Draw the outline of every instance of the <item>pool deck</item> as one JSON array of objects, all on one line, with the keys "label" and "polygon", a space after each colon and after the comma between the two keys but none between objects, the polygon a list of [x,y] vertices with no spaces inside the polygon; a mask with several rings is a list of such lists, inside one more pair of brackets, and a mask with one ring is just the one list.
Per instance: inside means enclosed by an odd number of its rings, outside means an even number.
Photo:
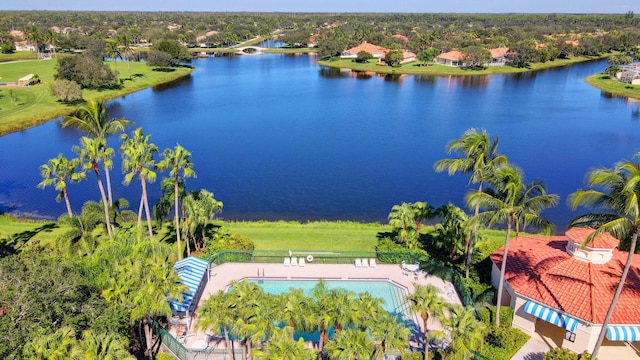
[{"label": "pool deck", "polygon": [[[357,267],[353,264],[316,264],[307,262],[304,267],[269,263],[227,263],[211,268],[207,284],[200,299],[198,307],[211,296],[219,291],[224,291],[232,281],[248,278],[309,279],[343,279],[356,280],[360,279],[375,280],[390,280],[405,288],[410,293],[414,293],[414,284],[424,285],[431,284],[441,289],[441,296],[446,302],[454,304],[461,304],[460,299],[452,284],[437,277],[426,274],[417,277],[413,274],[409,274],[398,265],[379,264],[375,267]],[[180,322],[188,327],[185,345],[187,349],[194,348],[194,344],[202,344],[206,339],[205,332],[195,329],[196,319],[184,319]],[[440,323],[429,321],[428,329],[441,329]],[[221,347],[225,344],[214,341],[208,343],[208,348]],[[170,324],[168,331],[175,336],[177,324]],[[417,315],[414,320],[422,322]],[[413,334],[421,337],[421,334]]]}]

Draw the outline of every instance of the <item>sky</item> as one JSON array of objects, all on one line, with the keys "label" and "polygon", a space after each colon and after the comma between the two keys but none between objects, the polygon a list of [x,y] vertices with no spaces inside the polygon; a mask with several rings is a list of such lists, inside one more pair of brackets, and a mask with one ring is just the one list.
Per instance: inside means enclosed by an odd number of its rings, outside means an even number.
[{"label": "sky", "polygon": [[348,12],[376,12],[387,13],[391,12],[444,13],[600,13],[626,13],[630,11],[640,15],[640,1],[636,0],[465,0],[444,1],[424,0],[268,0],[191,0],[184,1],[166,0],[29,0],[17,1],[3,0],[0,6],[0,10],[62,10],[115,11],[191,11],[214,12],[325,12],[333,13]]}]

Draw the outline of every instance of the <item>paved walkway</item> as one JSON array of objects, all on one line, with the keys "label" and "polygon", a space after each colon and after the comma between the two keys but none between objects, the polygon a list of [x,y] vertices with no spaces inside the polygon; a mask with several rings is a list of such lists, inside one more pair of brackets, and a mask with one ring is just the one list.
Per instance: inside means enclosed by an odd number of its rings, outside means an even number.
[{"label": "paved walkway", "polygon": [[552,348],[535,332],[531,337],[525,344],[510,360],[539,360],[543,359],[542,354],[547,352]]}]

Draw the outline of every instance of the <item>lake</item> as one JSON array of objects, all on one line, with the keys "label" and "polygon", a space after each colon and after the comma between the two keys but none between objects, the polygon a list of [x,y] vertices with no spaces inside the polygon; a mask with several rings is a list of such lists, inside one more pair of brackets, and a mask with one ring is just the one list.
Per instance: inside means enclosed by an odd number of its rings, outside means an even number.
[{"label": "lake", "polygon": [[[585,77],[603,71],[608,64],[603,60],[527,74],[464,77],[388,76],[368,75],[319,67],[313,55],[266,55],[221,57],[194,60],[195,72],[187,78],[168,85],[141,91],[109,102],[111,117],[126,117],[144,128],[161,150],[179,143],[191,151],[198,178],[186,180],[189,189],[208,188],[224,204],[223,219],[349,220],[385,222],[392,205],[404,202],[426,201],[436,207],[451,202],[461,206],[468,177],[434,173],[433,162],[446,156],[445,145],[471,127],[483,128],[500,139],[499,150],[525,171],[527,181],[540,177],[550,192],[561,195],[560,205],[543,213],[563,231],[568,221],[583,211],[571,212],[565,203],[568,194],[584,186],[584,176],[591,167],[606,166],[640,151],[640,126],[638,104],[609,96],[583,82]],[[0,137],[0,205],[14,212],[55,217],[65,212],[64,203],[56,203],[54,189],[38,190],[39,166],[60,152],[72,157],[71,147],[77,143],[80,135],[76,130],[60,128],[58,119],[37,127]],[[73,209],[79,211],[83,201],[100,199],[93,174],[88,174],[88,181],[68,187]],[[115,197],[126,197],[137,210],[140,186],[135,180],[128,188],[121,184],[119,157],[112,173]],[[150,188],[152,202],[159,196],[159,181]],[[117,147],[117,137],[109,142]]]}]

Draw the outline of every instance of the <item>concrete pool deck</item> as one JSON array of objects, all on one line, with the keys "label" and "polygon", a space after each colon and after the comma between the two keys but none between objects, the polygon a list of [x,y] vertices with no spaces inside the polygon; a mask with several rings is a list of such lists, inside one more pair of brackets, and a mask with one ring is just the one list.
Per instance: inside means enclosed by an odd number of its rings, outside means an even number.
[{"label": "concrete pool deck", "polygon": [[[461,305],[460,299],[452,284],[437,277],[426,274],[417,277],[402,270],[399,265],[379,264],[375,267],[357,267],[353,264],[322,264],[306,263],[304,267],[269,263],[227,263],[212,267],[208,275],[208,280],[198,304],[199,307],[208,299],[219,291],[224,291],[232,281],[250,278],[309,279],[343,279],[356,280],[360,279],[373,280],[390,280],[403,287],[410,293],[415,292],[414,283],[421,285],[431,284],[441,289],[441,296],[446,302]],[[187,349],[196,348],[205,341],[207,337],[205,333],[195,328],[197,318],[190,320],[184,319],[183,324],[188,326],[186,341],[182,339]],[[428,329],[441,329],[440,324],[429,319]],[[217,339],[208,343],[209,348],[225,346]],[[176,334],[176,323],[169,325],[168,329],[172,336]],[[418,316],[414,316],[415,321],[421,321]]]}]

